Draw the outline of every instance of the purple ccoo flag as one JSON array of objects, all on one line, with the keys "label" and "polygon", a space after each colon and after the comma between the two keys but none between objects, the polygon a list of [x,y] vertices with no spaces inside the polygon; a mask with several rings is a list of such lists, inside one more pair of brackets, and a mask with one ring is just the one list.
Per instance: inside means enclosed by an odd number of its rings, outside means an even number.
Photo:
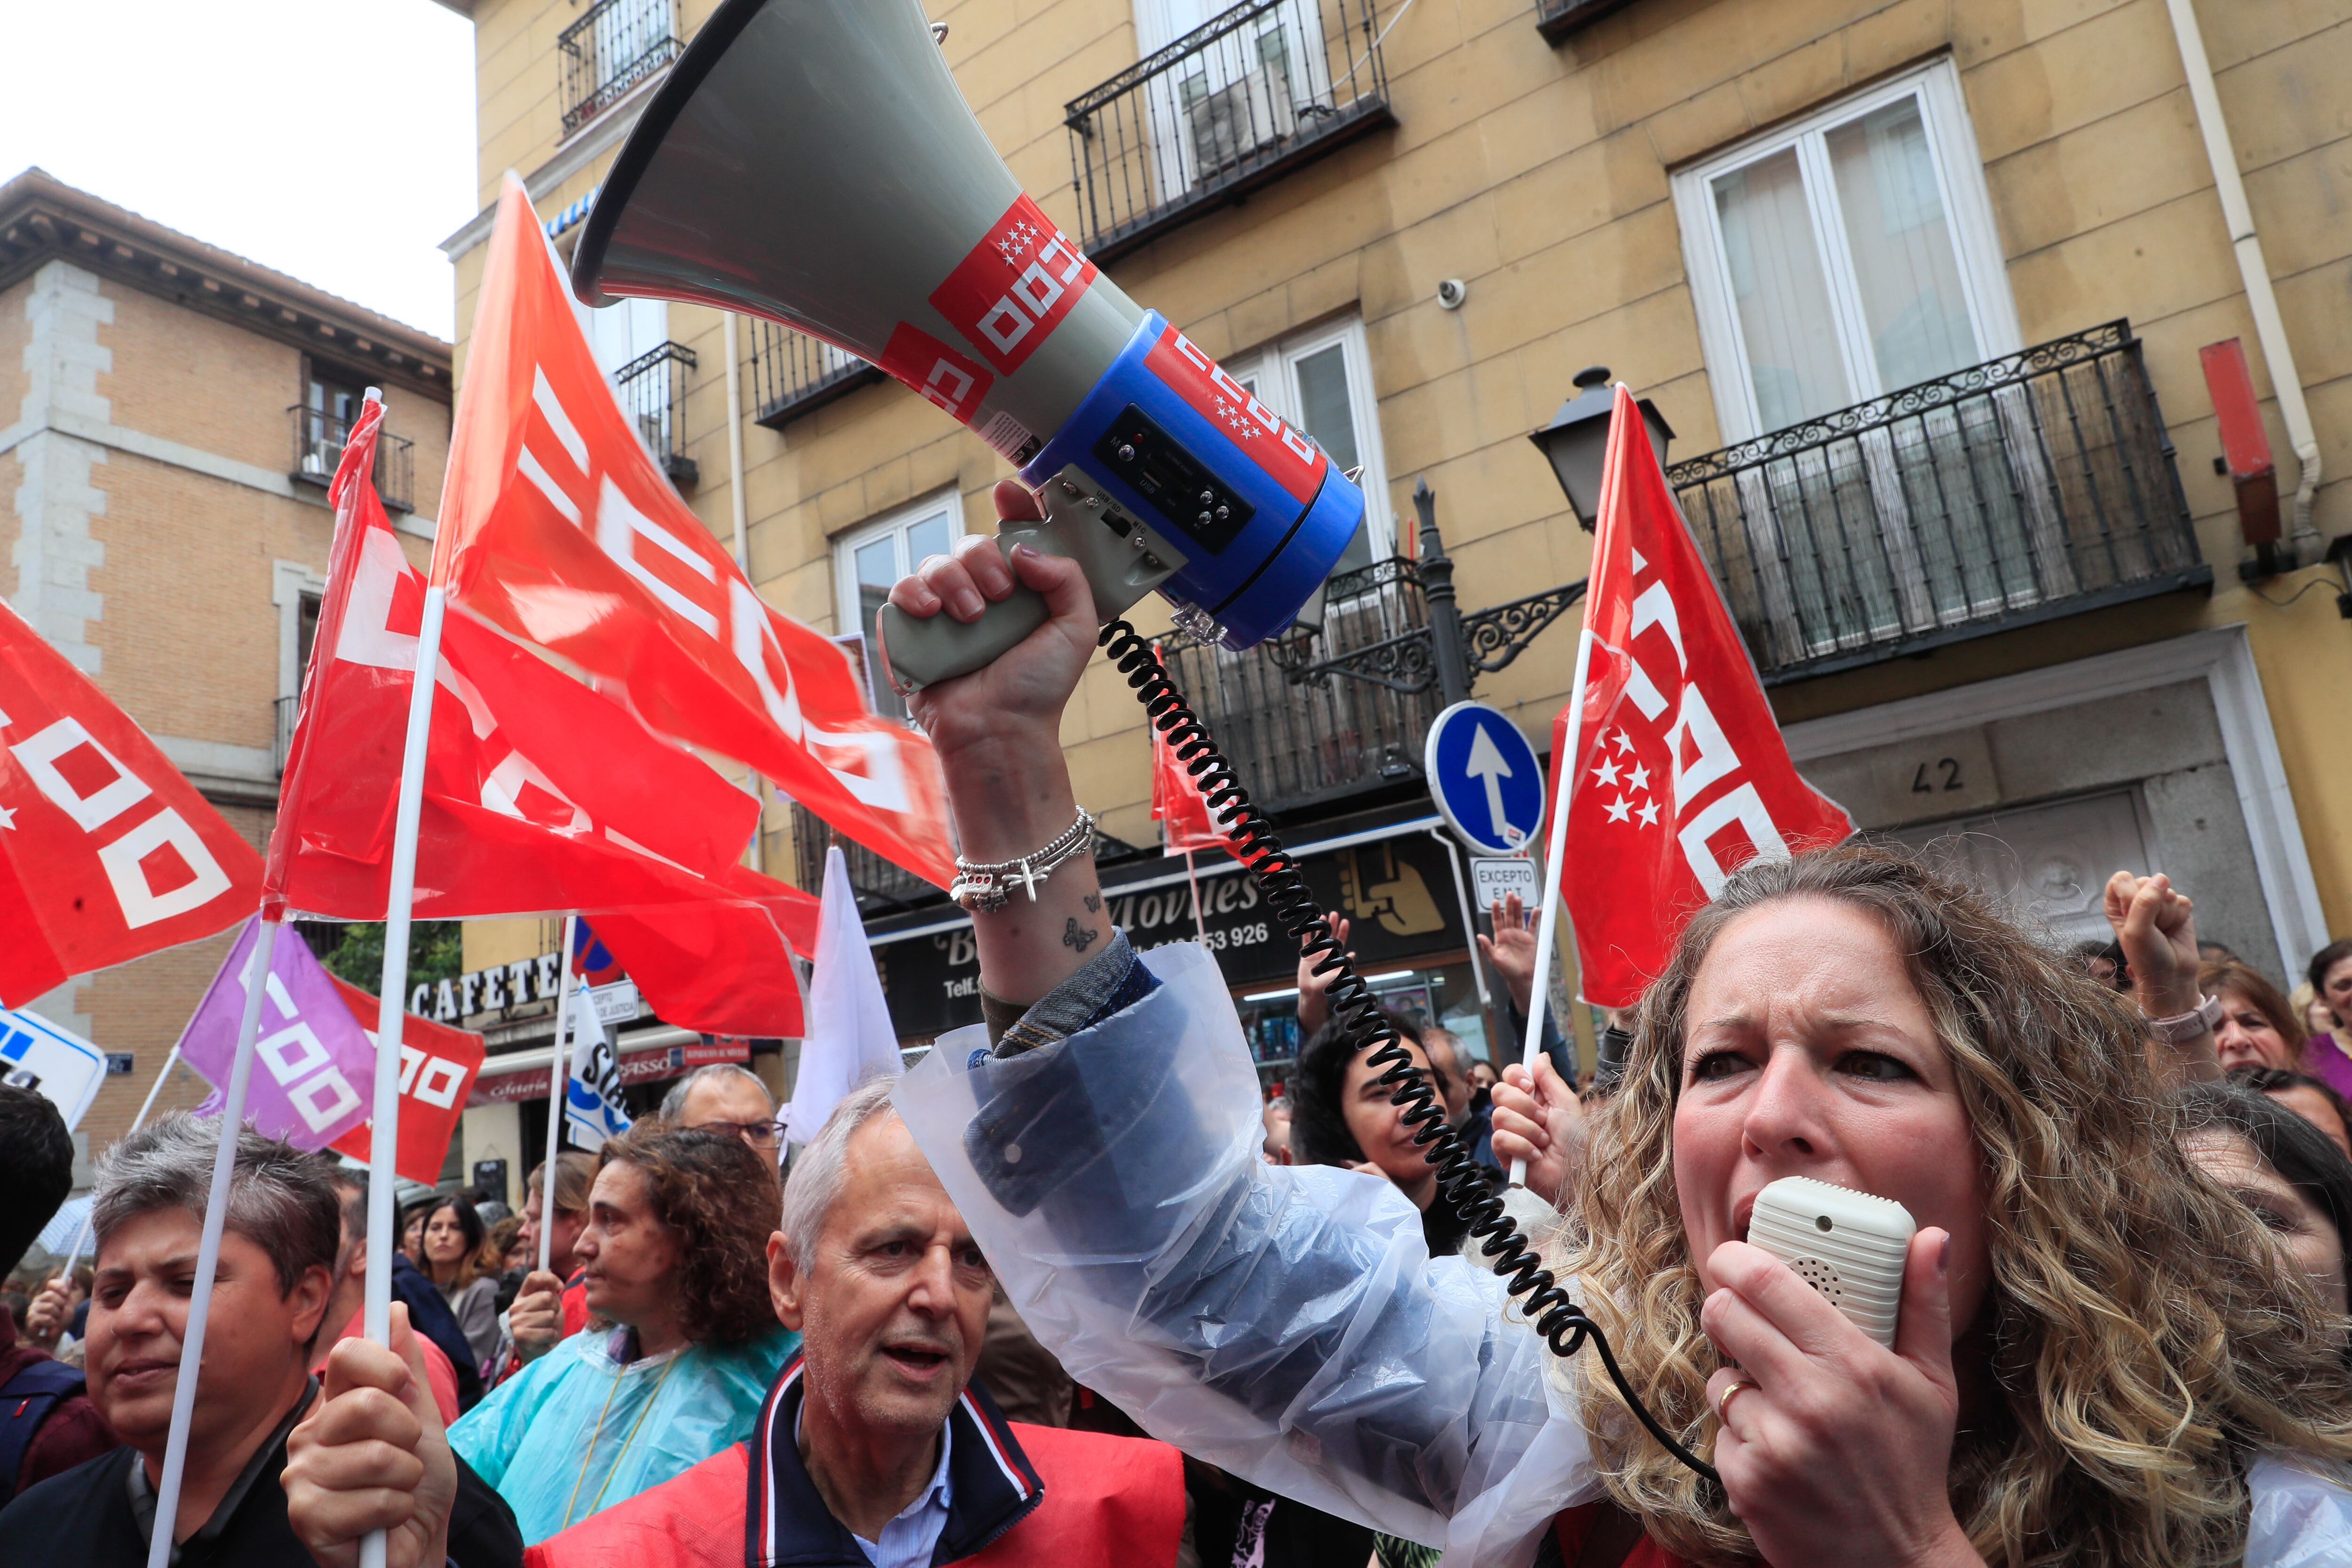
[{"label": "purple ccoo flag", "polygon": [[[260,1021],[246,1113],[247,1125],[305,1149],[320,1149],[369,1119],[367,1104],[355,1085],[371,1080],[374,1053],[366,1034],[305,942],[294,936],[276,942]],[[218,1115],[232,1066],[258,929],[258,916],[249,919],[186,1027],[177,1047],[182,1058],[215,1086],[198,1113]]]}]

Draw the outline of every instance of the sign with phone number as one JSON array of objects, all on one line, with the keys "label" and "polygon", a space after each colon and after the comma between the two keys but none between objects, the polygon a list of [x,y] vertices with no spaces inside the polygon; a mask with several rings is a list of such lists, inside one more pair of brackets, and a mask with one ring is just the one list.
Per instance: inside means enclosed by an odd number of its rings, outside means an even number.
[{"label": "sign with phone number", "polygon": [[[1348,942],[1364,971],[1373,973],[1465,948],[1446,848],[1417,831],[1304,858],[1299,865],[1320,908],[1339,911],[1351,921]],[[1201,922],[1196,935],[1190,884],[1180,875],[1169,881],[1161,861],[1136,879],[1154,885],[1131,891],[1114,884],[1104,889],[1106,913],[1140,952],[1178,942],[1202,942],[1230,985],[1289,984],[1296,971],[1297,950],[1253,880],[1229,859],[1201,857],[1199,876]],[[903,937],[876,932],[871,941],[894,1027],[902,1037],[933,1035],[980,1021],[978,962],[970,923]]]}]

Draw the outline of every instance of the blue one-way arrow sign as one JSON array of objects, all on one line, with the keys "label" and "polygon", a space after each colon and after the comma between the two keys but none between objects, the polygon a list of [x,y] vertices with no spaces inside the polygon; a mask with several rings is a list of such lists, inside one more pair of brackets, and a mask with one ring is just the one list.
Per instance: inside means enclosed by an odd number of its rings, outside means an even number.
[{"label": "blue one-way arrow sign", "polygon": [[1425,748],[1425,772],[1435,804],[1455,833],[1478,855],[1501,856],[1523,853],[1544,822],[1546,779],[1533,748],[1516,725],[1499,710],[1476,701],[1463,701],[1444,710],[1431,725]]}]

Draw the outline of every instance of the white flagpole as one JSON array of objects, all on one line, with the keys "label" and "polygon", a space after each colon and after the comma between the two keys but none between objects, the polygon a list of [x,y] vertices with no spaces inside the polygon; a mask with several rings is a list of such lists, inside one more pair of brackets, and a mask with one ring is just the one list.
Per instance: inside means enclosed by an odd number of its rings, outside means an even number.
[{"label": "white flagpole", "polygon": [[[425,767],[446,605],[443,585],[427,584],[417,647],[395,818],[381,985],[372,1122],[363,1331],[375,1343],[388,1345],[402,1046],[408,953]],[[386,1535],[380,1530],[368,1531],[362,1541],[359,1568],[385,1568]]]},{"label": "white flagpole", "polygon": [[553,1058],[551,1067],[550,1095],[546,1156],[541,1173],[537,1269],[543,1272],[550,1269],[559,1140],[566,1101],[571,1009],[571,966],[577,923],[576,911],[566,916],[559,967],[559,992]]},{"label": "white flagpole", "polygon": [[[1560,885],[1568,831],[1569,810],[1576,780],[1582,710],[1593,637],[1590,632],[1581,632],[1569,709],[1569,720],[1559,761],[1559,784],[1553,805],[1548,848],[1546,881],[1542,889],[1534,973],[1523,1047],[1522,1064],[1532,1076],[1541,1047],[1541,1028],[1546,1011],[1550,966],[1559,931]],[[1514,1159],[1509,1173],[1510,1185],[1525,1185],[1526,1162]],[[1570,921],[1569,941],[1573,948],[1573,927]]]},{"label": "white flagpole", "polygon": [[247,970],[245,1002],[221,1122],[221,1131],[205,1212],[168,1429],[167,1445],[157,1496],[148,1560],[149,1568],[167,1568],[173,1554],[174,1531],[213,1290],[258,1029],[261,1000],[266,991],[280,923],[265,917],[260,924],[254,956]]},{"label": "white flagpole", "polygon": [[1186,862],[1188,879],[1191,888],[1192,908],[1196,928],[1196,940],[1205,948],[1205,933],[1194,861],[1194,852],[1188,848],[1183,852]]}]

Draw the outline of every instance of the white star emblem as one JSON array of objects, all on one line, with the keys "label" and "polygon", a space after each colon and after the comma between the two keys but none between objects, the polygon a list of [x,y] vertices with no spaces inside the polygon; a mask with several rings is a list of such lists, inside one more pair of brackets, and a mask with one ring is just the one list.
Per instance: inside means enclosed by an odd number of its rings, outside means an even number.
[{"label": "white star emblem", "polygon": [[1638,763],[1628,776],[1627,784],[1629,788],[1634,790],[1643,790],[1647,788],[1649,777],[1646,766]]},{"label": "white star emblem", "polygon": [[1626,822],[1631,815],[1625,799],[1620,798],[1609,804],[1606,809],[1607,820],[1613,822]]},{"label": "white star emblem", "polygon": [[1633,748],[1625,731],[1621,729],[1613,738],[1613,742],[1622,752],[1630,752]]},{"label": "white star emblem", "polygon": [[0,807],[0,828],[13,829],[15,811],[11,808]]},{"label": "white star emblem", "polygon": [[1656,826],[1659,812],[1659,807],[1654,800],[1645,803],[1637,814],[1643,826]]},{"label": "white star emblem", "polygon": [[1612,786],[1617,784],[1619,781],[1617,763],[1613,759],[1604,758],[1601,765],[1594,770],[1593,777],[1601,784]]}]

